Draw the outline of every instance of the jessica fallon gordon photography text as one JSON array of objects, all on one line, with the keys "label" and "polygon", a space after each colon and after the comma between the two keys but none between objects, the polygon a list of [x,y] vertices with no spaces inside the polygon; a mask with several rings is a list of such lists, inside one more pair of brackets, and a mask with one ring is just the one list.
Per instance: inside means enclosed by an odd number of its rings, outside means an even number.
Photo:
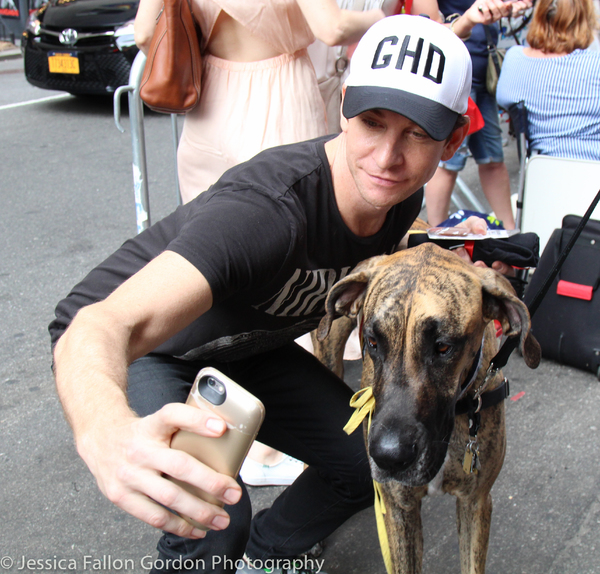
[{"label": "jessica fallon gordon photography text", "polygon": [[[30,558],[26,556],[21,556],[15,559],[9,556],[0,557],[0,571],[21,571],[26,572],[41,571],[54,572],[69,571],[82,572],[86,571],[131,572],[138,570],[150,570],[151,568],[179,570],[194,569],[211,573],[217,566],[240,569],[243,565],[243,559],[233,560],[223,556],[213,556],[211,564],[207,564],[204,559],[186,559],[182,558],[163,560],[147,555],[138,560],[130,558],[124,559],[106,555],[98,556],[85,555],[75,558],[66,558],[55,556],[48,558]],[[318,560],[305,557],[293,559],[268,559],[253,562],[253,566],[267,570],[280,568],[284,570],[299,569],[309,569],[318,573],[322,570],[324,560]]]},{"label": "jessica fallon gordon photography text", "polygon": [[22,556],[15,560],[7,556],[0,558],[0,564],[5,570],[28,571],[47,571],[51,572],[70,571],[109,571],[113,572],[126,571],[135,571],[137,566],[144,568],[146,567],[141,564],[146,558],[151,567],[152,561],[152,557],[148,556],[143,558],[139,561],[129,558],[125,559],[114,557],[110,555],[103,555],[99,557],[86,555],[75,558],[66,558],[55,556],[48,558],[30,558],[26,556]]}]

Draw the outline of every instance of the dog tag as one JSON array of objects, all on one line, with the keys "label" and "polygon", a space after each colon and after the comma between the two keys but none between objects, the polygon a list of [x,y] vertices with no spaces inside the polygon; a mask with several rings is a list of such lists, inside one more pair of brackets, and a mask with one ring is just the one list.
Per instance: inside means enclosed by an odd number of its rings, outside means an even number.
[{"label": "dog tag", "polygon": [[466,448],[464,457],[463,462],[463,469],[466,474],[477,474],[481,467],[480,461],[479,460],[478,449],[475,441],[469,441]]},{"label": "dog tag", "polygon": [[478,474],[480,467],[478,452],[475,448],[472,452],[471,466],[469,475],[470,474]]},{"label": "dog tag", "polygon": [[463,469],[466,474],[470,474],[472,473],[473,463],[473,452],[467,447],[463,461]]}]

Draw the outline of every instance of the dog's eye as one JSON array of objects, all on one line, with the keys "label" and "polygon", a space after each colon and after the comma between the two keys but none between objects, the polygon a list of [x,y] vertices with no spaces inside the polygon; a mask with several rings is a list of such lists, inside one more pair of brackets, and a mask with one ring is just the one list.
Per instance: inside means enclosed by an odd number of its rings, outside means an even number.
[{"label": "dog's eye", "polygon": [[450,352],[452,348],[449,344],[439,341],[435,344],[435,352],[441,355],[446,355]]},{"label": "dog's eye", "polygon": [[375,338],[371,336],[367,336],[366,338],[366,342],[369,349],[375,350],[377,347],[377,342]]}]

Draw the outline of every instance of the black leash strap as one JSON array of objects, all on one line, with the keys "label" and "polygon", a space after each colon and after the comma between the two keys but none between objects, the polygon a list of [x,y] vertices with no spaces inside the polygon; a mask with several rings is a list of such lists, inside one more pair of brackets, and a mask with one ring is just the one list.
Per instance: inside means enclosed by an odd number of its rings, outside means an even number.
[{"label": "black leash strap", "polygon": [[[600,189],[585,214],[580,221],[572,236],[562,251],[555,264],[542,285],[536,294],[528,308],[531,318],[534,315],[553,282],[558,274],[564,262],[578,238],[587,223],[600,200]],[[507,339],[495,357],[491,361],[488,373],[492,371],[496,372],[505,366],[511,354],[519,344],[519,337],[512,337]]]},{"label": "black leash strap", "polygon": [[500,386],[493,390],[485,392],[481,394],[481,402],[468,395],[456,403],[455,411],[455,415],[470,414],[478,410],[482,411],[495,405],[502,402],[510,396],[510,387],[508,379],[504,379]]}]

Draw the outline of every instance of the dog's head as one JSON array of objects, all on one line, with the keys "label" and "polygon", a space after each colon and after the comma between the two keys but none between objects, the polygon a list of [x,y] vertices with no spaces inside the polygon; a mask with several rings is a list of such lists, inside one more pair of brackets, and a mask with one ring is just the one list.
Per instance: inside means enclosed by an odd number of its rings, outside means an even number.
[{"label": "dog's head", "polygon": [[465,262],[453,253],[428,242],[418,247],[366,261],[331,289],[326,304],[326,315],[319,326],[318,338],[326,338],[332,321],[338,316],[361,317],[364,360],[362,384],[372,386],[376,404],[368,440],[368,448],[373,478],[380,482],[397,480],[409,486],[425,485],[437,474],[443,463],[454,424],[455,405],[463,383],[477,358],[487,324],[495,319],[502,322],[506,336],[520,336],[520,347],[528,367],[535,368],[539,364],[541,353],[537,342],[530,333],[530,318],[526,306],[515,295],[510,283],[494,270],[479,268]]}]

